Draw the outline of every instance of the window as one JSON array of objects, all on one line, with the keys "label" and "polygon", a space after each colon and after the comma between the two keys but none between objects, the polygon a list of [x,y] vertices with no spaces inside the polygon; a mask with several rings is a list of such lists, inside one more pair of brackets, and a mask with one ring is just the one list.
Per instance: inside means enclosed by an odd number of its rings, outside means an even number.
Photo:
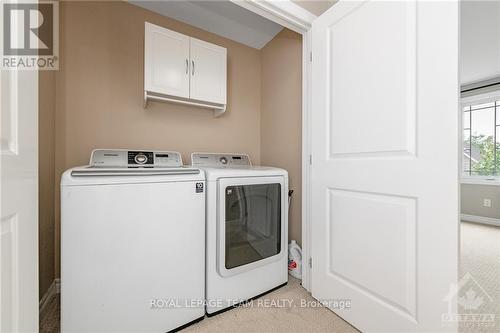
[{"label": "window", "polygon": [[276,183],[270,184],[226,186],[225,214],[225,266],[227,270],[270,257],[279,253],[281,248],[281,185]]},{"label": "window", "polygon": [[500,96],[492,101],[471,103],[463,108],[463,128],[464,132],[463,139],[463,172],[464,176],[472,176],[495,177],[500,175]]}]

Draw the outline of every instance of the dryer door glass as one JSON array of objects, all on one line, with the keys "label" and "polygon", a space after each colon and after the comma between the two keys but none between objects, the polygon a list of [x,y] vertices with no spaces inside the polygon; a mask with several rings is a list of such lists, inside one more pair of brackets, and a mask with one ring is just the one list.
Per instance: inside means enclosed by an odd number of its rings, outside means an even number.
[{"label": "dryer door glass", "polygon": [[241,185],[226,187],[225,191],[225,268],[229,269],[237,267],[270,257],[279,253],[281,246],[281,184],[271,184]]}]

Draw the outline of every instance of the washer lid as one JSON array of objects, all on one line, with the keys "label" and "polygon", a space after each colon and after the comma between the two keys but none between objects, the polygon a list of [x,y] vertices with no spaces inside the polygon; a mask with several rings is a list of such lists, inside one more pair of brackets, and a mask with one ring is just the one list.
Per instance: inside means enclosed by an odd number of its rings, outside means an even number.
[{"label": "washer lid", "polygon": [[120,184],[143,183],[185,182],[193,182],[191,181],[201,182],[205,180],[205,174],[201,169],[186,167],[154,168],[109,168],[85,166],[68,169],[64,172],[61,179],[61,186],[95,185],[102,184]]},{"label": "washer lid", "polygon": [[92,152],[89,166],[86,166],[73,168],[66,171],[62,176],[61,185],[117,184],[128,183],[177,182],[175,181],[197,181],[204,180],[204,172],[197,168],[185,167],[182,164],[182,159],[179,152],[171,151],[137,150],[115,149],[97,149]]},{"label": "washer lid", "polygon": [[71,176],[75,177],[88,176],[149,176],[174,175],[197,174],[201,173],[199,169],[186,167],[154,168],[112,168],[96,167],[89,166],[85,167],[81,167],[75,168],[71,170]]}]

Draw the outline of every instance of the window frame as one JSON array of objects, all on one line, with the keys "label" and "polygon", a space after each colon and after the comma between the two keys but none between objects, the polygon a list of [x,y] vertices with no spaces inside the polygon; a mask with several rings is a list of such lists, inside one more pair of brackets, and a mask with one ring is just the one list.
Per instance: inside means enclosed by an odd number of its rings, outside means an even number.
[{"label": "window frame", "polygon": [[[489,176],[479,175],[466,175],[464,172],[464,158],[463,154],[464,148],[464,108],[479,104],[494,102],[500,102],[500,90],[496,90],[490,92],[473,95],[461,98],[460,109],[461,118],[460,125],[460,163],[460,179],[462,184],[491,185],[500,185],[500,175],[493,175]],[[495,109],[495,115],[499,106],[497,105]],[[498,126],[495,122],[495,133]],[[472,129],[470,129],[471,133],[472,135]]]}]

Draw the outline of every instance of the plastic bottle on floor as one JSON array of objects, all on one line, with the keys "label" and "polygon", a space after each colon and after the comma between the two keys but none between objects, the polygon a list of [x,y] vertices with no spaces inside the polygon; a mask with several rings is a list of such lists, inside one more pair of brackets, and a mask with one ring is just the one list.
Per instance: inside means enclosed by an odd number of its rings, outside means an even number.
[{"label": "plastic bottle on floor", "polygon": [[289,274],[295,278],[300,279],[301,279],[302,267],[302,254],[301,249],[295,240],[291,240],[291,241],[288,246],[288,268]]}]

